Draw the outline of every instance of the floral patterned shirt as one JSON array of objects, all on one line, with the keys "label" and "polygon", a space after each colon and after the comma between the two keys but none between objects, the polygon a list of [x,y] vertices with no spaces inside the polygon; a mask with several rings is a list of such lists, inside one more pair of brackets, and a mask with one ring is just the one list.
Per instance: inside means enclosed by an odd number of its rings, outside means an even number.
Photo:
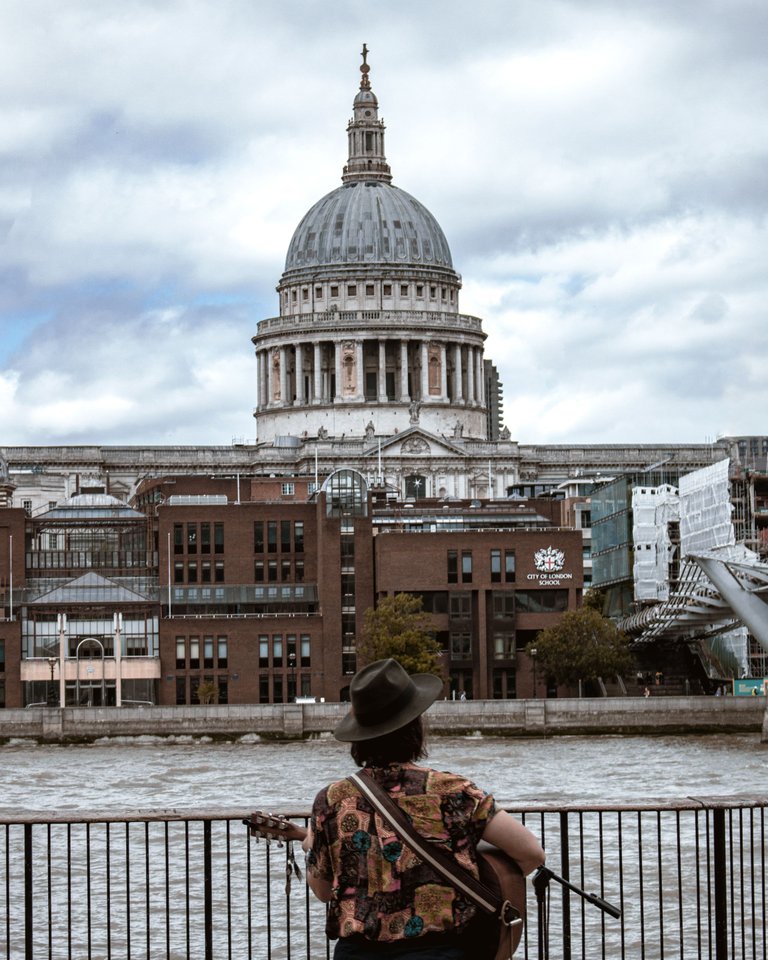
[{"label": "floral patterned shirt", "polygon": [[[457,891],[429,865],[410,850],[350,780],[337,781],[320,791],[314,802],[312,814],[313,844],[308,853],[308,869],[332,885],[326,931],[330,939],[360,935],[375,941],[396,941],[428,934],[461,933],[475,914],[476,906]],[[477,876],[476,845],[495,810],[494,798],[463,777],[406,762],[369,771],[409,818],[418,832],[451,852],[458,863]]]}]

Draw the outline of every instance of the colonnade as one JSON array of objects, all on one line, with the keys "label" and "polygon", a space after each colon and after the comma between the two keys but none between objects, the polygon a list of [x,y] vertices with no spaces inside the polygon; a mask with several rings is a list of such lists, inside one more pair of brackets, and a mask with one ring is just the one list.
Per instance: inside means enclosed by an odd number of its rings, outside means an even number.
[{"label": "colonnade", "polygon": [[456,403],[471,406],[482,406],[485,402],[482,346],[463,342],[447,342],[413,338],[384,339],[380,338],[341,338],[337,340],[302,341],[257,349],[258,409],[277,406],[373,401],[380,402]]}]

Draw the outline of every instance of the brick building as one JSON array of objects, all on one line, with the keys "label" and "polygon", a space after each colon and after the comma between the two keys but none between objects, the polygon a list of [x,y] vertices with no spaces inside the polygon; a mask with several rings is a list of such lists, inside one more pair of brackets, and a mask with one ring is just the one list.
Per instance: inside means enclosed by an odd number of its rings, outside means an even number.
[{"label": "brick building", "polygon": [[0,572],[3,604],[0,632],[2,704],[9,707],[32,704],[197,703],[204,695],[220,703],[287,702],[298,696],[343,700],[357,663],[356,645],[365,611],[383,596],[405,591],[421,595],[442,645],[446,697],[464,691],[473,698],[501,698],[532,695],[531,663],[520,650],[544,627],[581,602],[581,531],[561,528],[558,501],[468,501],[401,498],[384,487],[370,488],[361,473],[341,468],[319,484],[308,479],[180,476],[144,480],[131,507],[107,495],[81,494],[34,518],[17,508],[0,508]]}]

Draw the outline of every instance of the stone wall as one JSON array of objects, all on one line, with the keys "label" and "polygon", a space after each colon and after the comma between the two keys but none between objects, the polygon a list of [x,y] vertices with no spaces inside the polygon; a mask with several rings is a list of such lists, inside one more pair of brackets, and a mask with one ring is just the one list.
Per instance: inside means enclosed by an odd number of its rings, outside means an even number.
[{"label": "stone wall", "polygon": [[[449,735],[550,736],[562,734],[639,734],[761,732],[763,741],[768,743],[768,715],[765,697],[692,697],[529,700],[439,701],[426,713],[431,733]],[[339,703],[311,704],[94,708],[0,710],[0,742],[16,738],[31,738],[42,741],[87,741],[105,737],[130,736],[206,736],[226,739],[252,735],[276,739],[309,737],[330,733],[349,707]]]}]

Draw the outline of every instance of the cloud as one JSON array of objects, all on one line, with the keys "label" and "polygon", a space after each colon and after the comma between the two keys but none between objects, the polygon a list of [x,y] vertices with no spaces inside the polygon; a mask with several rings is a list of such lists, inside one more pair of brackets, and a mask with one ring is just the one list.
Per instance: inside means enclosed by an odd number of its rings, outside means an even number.
[{"label": "cloud", "polygon": [[506,422],[521,442],[696,441],[721,430],[764,433],[766,338],[767,66],[762,45],[768,13],[748,0],[634,4],[603,0],[490,0],[471,11],[457,0],[434,6],[352,0],[209,4],[198,0],[127,0],[119,5],[10,0],[0,10],[0,426],[5,442],[229,442],[232,436],[253,436],[255,365],[250,341],[259,319],[277,313],[275,292],[291,233],[310,205],[339,183],[362,40],[371,47],[372,79],[387,126],[387,150],[397,184],[417,196],[439,218],[463,277],[462,310],[483,317],[488,351],[504,379]]}]

